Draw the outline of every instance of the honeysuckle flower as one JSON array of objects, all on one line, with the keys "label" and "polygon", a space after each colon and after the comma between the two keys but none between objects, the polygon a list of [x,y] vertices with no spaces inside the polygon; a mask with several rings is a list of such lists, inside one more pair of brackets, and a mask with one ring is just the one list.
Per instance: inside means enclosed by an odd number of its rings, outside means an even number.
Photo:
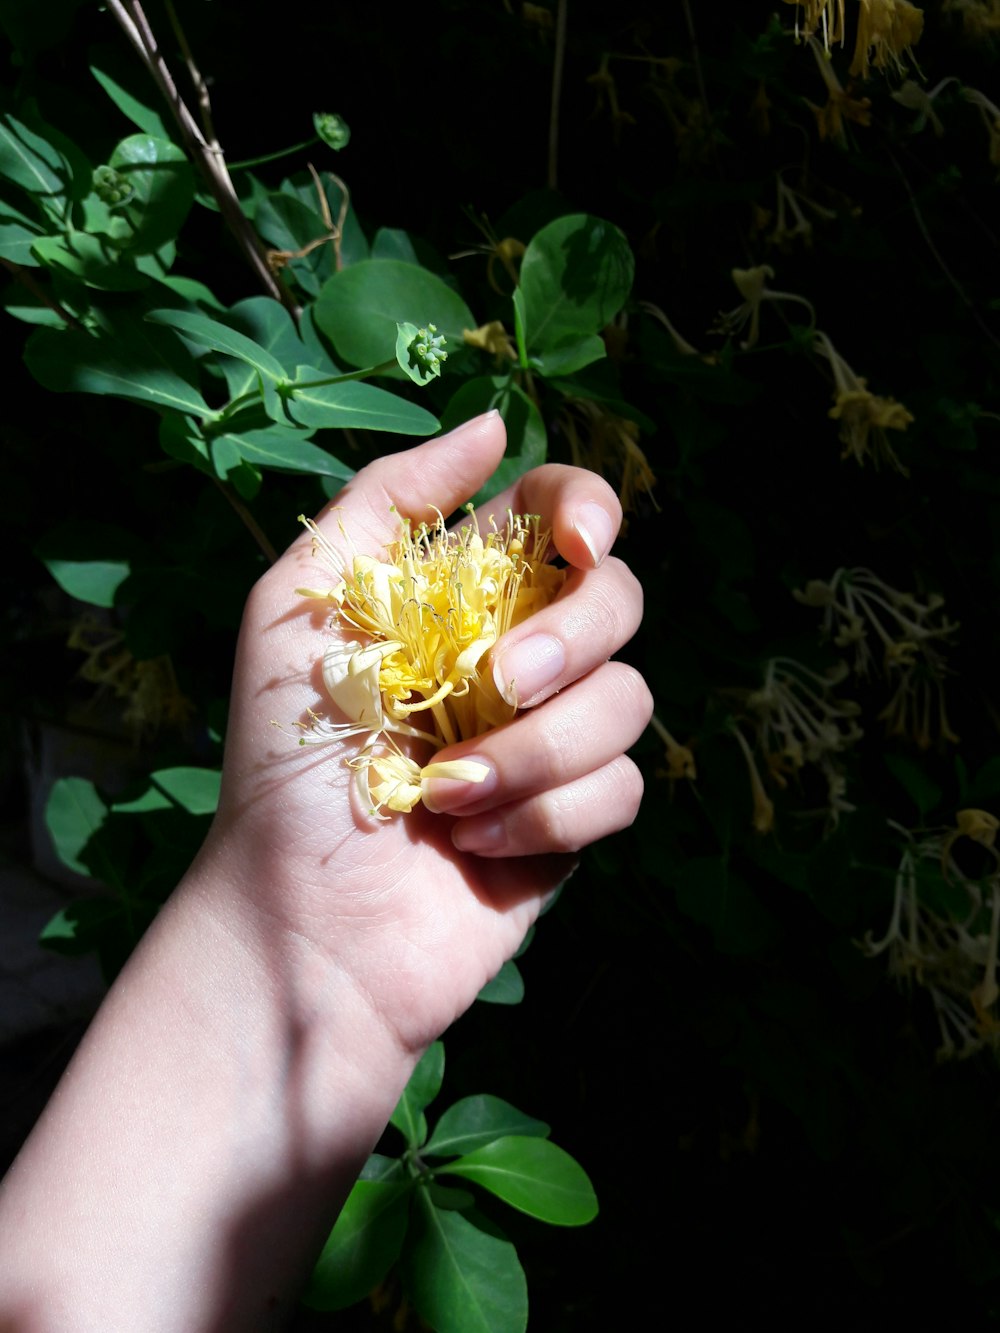
[{"label": "honeysuckle flower", "polygon": [[747,709],[757,722],[761,745],[773,773],[796,772],[807,763],[819,763],[830,755],[850,748],[863,734],[856,721],[860,708],[854,700],[833,698],[831,691],[846,676],[846,665],[823,676],[793,659],[775,657],[766,662],[762,687],[747,696]]},{"label": "honeysuckle flower", "polygon": [[473,330],[463,330],[463,339],[465,344],[476,347],[491,354],[501,363],[506,360],[515,360],[517,355],[515,347],[502,322],[498,320],[494,320]]},{"label": "honeysuckle flower", "polygon": [[[918,839],[912,832],[891,824],[905,839],[895,875],[893,909],[887,932],[877,941],[869,931],[859,945],[870,958],[888,952],[890,974],[901,981],[912,982],[929,991],[941,1035],[938,1057],[967,1056],[987,1045],[1000,1045],[1000,1027],[995,1010],[1000,991],[997,981],[998,953],[1000,949],[1000,874],[997,870],[980,881],[964,874],[950,853],[955,840],[968,836],[994,850],[992,841],[1000,824],[988,811],[960,811],[955,829]],[[935,874],[938,865],[952,885],[963,889],[967,906],[948,918],[921,900],[920,884],[923,877]]]},{"label": "honeysuckle flower", "polygon": [[882,669],[890,675],[897,669],[912,666],[919,655],[941,673],[946,669],[940,646],[953,638],[960,626],[943,615],[944,598],[934,593],[924,598],[892,587],[871,570],[863,567],[837,569],[828,582],[810,580],[803,589],[794,590],[793,595],[799,603],[823,610],[822,633],[838,647],[854,649],[853,671],[864,678],[873,666],[879,668],[869,645],[869,635],[873,636],[882,647]]},{"label": "honeysuckle flower", "polygon": [[1000,109],[980,91],[970,88],[963,88],[962,93],[963,98],[978,107],[980,114],[989,136],[989,160],[995,166],[1000,168]]},{"label": "honeysuckle flower", "polygon": [[938,116],[934,107],[934,100],[949,84],[957,81],[954,76],[943,78],[933,89],[927,90],[914,80],[906,80],[900,88],[891,94],[892,99],[907,109],[917,113],[911,128],[911,133],[919,133],[929,122],[935,136],[939,138],[944,135],[944,125]]},{"label": "honeysuckle flower", "polygon": [[774,805],[766,791],[752,751],[739,726],[734,723],[728,727],[739,746],[747,765],[753,803],[752,825],[758,833],[769,833],[774,827]]},{"label": "honeysuckle flower", "polygon": [[693,781],[697,776],[696,764],[691,748],[678,743],[654,712],[650,719],[650,724],[665,745],[667,766],[666,775],[672,784],[681,779]]},{"label": "honeysuckle flower", "polygon": [[993,38],[1000,30],[1000,0],[944,0],[943,9],[958,13],[966,34],[973,37]]},{"label": "honeysuckle flower", "polygon": [[163,725],[183,726],[194,712],[194,705],[180,690],[171,659],[167,654],[149,659],[136,659],[126,645],[124,632],[88,613],[72,624],[66,646],[85,655],[77,673],[80,678],[97,686],[95,700],[112,695],[121,705],[120,719],[136,739],[154,736]]},{"label": "honeysuckle flower", "polygon": [[871,122],[871,101],[865,97],[857,97],[843,87],[833,68],[829,55],[812,37],[809,42],[819,71],[827,90],[827,101],[822,107],[807,101],[816,118],[820,139],[835,142],[841,147],[846,147],[847,140],[844,122],[850,121],[867,127]]},{"label": "honeysuckle flower", "polygon": [[803,204],[824,220],[833,220],[836,216],[834,211],[820,205],[805,195],[790,188],[778,173],[776,177],[776,203],[773,226],[766,238],[767,242],[785,250],[792,243],[800,239],[807,248],[812,245],[813,227],[802,206]]},{"label": "honeysuckle flower", "polygon": [[357,774],[359,794],[362,800],[370,802],[368,813],[381,821],[389,817],[381,812],[386,808],[392,811],[408,813],[421,801],[427,781],[437,778],[444,778],[477,784],[483,782],[489,773],[488,766],[474,761],[460,760],[440,762],[433,761],[422,767],[400,750],[394,741],[388,739],[389,748],[380,753],[375,750],[375,742],[364,748],[360,754],[346,762]]},{"label": "honeysuckle flower", "polygon": [[450,776],[467,781],[481,781],[480,765],[421,766],[400,751],[394,736],[406,736],[438,747],[476,736],[510,719],[516,709],[516,681],[514,701],[500,696],[491,672],[479,670],[482,660],[502,635],[552,600],[564,582],[565,573],[544,561],[550,539],[537,516],[508,514],[505,525],[481,534],[474,514],[457,532],[449,532],[440,513],[433,524],[401,522],[400,535],[382,559],[357,553],[346,563],[314,523],[301,519],[313,536],[313,551],[330,565],[335,581],[328,590],[300,588],[299,594],[331,604],[333,622],[365,637],[331,641],[323,654],[322,676],[326,692],[345,720],[339,721],[312,715],[301,728],[300,743],[307,744],[363,737],[360,753],[350,761],[371,810],[410,810],[420,798],[423,782],[432,776]]},{"label": "honeysuckle flower", "polygon": [[829,416],[840,422],[839,437],[843,445],[841,458],[854,457],[860,465],[871,455],[876,467],[883,461],[907,476],[907,469],[900,463],[888,441],[886,433],[889,429],[903,431],[915,418],[904,406],[893,399],[876,396],[867,389],[867,379],[858,376],[838,352],[826,334],[818,330],[814,338],[814,349],[830,362],[834,378],[834,405],[829,411]]},{"label": "honeysuckle flower", "polygon": [[825,48],[829,51],[830,45],[843,42],[845,22],[845,0],[783,0],[787,4],[792,4],[805,11],[804,15],[795,14],[795,35],[797,40],[801,37],[809,38],[819,31]]},{"label": "honeysuckle flower", "polygon": [[775,277],[774,270],[767,264],[748,269],[734,268],[731,272],[732,279],[744,301],[730,312],[720,312],[714,331],[732,335],[740,332],[749,324],[748,336],[740,343],[741,349],[748,350],[757,343],[759,336],[761,308],[764,301],[797,303],[808,307],[812,323],[814,314],[811,302],[795,293],[775,290],[767,287],[767,279]]},{"label": "honeysuckle flower", "polygon": [[906,58],[915,65],[912,48],[920,39],[923,29],[923,13],[907,0],[860,0],[855,51],[849,73],[867,79],[871,67],[878,69],[892,68],[897,74],[906,70]]},{"label": "honeysuckle flower", "polygon": [[[943,649],[960,627],[943,615],[944,599],[935,593],[923,598],[891,587],[870,570],[840,568],[827,583],[814,579],[792,593],[800,603],[823,610],[822,633],[837,646],[852,653],[854,673],[865,678],[872,669],[886,678],[894,690],[889,702],[879,715],[891,734],[906,735],[921,748],[928,748],[935,736],[941,741],[957,741],[948,723],[944,695],[944,682],[949,670]],[[873,653],[870,640],[874,639],[882,649],[880,661]]]},{"label": "honeysuckle flower", "polygon": [[616,484],[623,510],[634,513],[638,508],[641,496],[646,496],[658,510],[653,490],[657,480],[639,443],[639,427],[635,422],[611,412],[601,404],[590,399],[565,398],[558,422],[569,441],[574,464],[598,473]]}]

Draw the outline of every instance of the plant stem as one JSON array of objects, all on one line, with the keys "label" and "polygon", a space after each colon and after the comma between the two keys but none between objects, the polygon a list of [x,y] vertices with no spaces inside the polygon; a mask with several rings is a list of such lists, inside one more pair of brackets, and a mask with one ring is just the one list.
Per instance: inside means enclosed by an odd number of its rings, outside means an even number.
[{"label": "plant stem", "polygon": [[56,300],[48,295],[27,269],[13,261],[0,257],[0,264],[15,276],[17,280],[21,282],[33,296],[53,311],[71,328],[80,332],[84,331],[83,326]]},{"label": "plant stem", "polygon": [[353,372],[304,383],[297,383],[291,386],[292,390],[316,388],[387,373],[398,365],[398,361],[394,358],[376,366],[362,369]]},{"label": "plant stem", "polygon": [[557,190],[558,170],[558,154],[559,116],[566,41],[567,11],[568,0],[558,0],[556,20],[555,47],[553,65],[548,144],[548,160],[547,181],[548,189]]},{"label": "plant stem", "polygon": [[305,150],[320,142],[319,136],[314,136],[309,139],[293,146],[285,148],[260,156],[235,162],[229,164],[229,171],[243,170],[269,163]]},{"label": "plant stem", "polygon": [[275,549],[246,505],[229,484],[216,477],[212,478],[248,530],[269,563],[273,565],[278,560],[278,553]]},{"label": "plant stem", "polygon": [[138,0],[107,0],[108,7],[164,96],[178,125],[186,150],[202,171],[223,217],[244,255],[269,295],[283,304],[297,321],[300,311],[290,292],[271,271],[258,238],[245,215],[227,170],[221,148],[214,142],[209,142],[181,97]]}]

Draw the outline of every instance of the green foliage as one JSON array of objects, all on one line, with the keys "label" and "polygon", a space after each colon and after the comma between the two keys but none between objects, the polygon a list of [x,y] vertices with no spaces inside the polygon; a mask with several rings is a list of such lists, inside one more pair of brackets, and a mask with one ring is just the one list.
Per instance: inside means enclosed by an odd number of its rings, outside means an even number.
[{"label": "green foliage", "polygon": [[559,1226],[576,1226],[592,1221],[598,1209],[588,1176],[570,1156],[548,1140],[549,1126],[496,1097],[483,1094],[461,1099],[445,1110],[429,1135],[425,1109],[439,1094],[444,1074],[444,1046],[437,1041],[419,1062],[390,1121],[408,1145],[399,1159],[374,1154],[347,1201],[314,1270],[303,1299],[314,1310],[341,1310],[384,1282],[396,1264],[405,1294],[429,1326],[454,1333],[473,1328],[489,1333],[521,1333],[527,1322],[528,1299],[525,1277],[514,1247],[477,1208],[474,1194],[442,1186],[440,1176],[458,1176],[531,1217]]},{"label": "green foliage", "polygon": [[[63,775],[50,792],[47,821],[63,864],[96,883],[45,928],[45,947],[69,955],[95,951],[113,976],[196,849],[214,801],[234,632],[247,591],[295,525],[371,458],[495,407],[508,425],[508,454],[477,504],[547,459],[598,469],[621,494],[629,526],[619,548],[646,587],[645,624],[628,652],[652,687],[659,726],[635,748],[648,793],[634,829],[592,850],[551,922],[539,965],[507,963],[448,1046],[456,1100],[431,1126],[429,1065],[396,1110],[407,1148],[371,1160],[310,1285],[310,1301],[329,1309],[400,1288],[434,1328],[524,1327],[528,1271],[536,1326],[572,1330],[662,1323],[664,1277],[636,1282],[634,1254],[654,1236],[676,1291],[703,1293],[708,1317],[868,1324],[924,1319],[933,1301],[972,1324],[998,1309],[995,1004],[988,1004],[992,908],[999,890],[990,848],[959,832],[958,810],[1000,815],[995,649],[1000,493],[995,464],[999,279],[990,228],[996,193],[996,43],[972,28],[990,6],[927,3],[915,56],[852,74],[859,4],[847,0],[847,45],[824,55],[793,35],[806,5],[568,5],[558,123],[548,126],[560,8],[448,0],[409,24],[364,25],[307,5],[287,46],[288,88],[257,75],[259,32],[201,6],[181,15],[211,81],[223,146],[263,154],[231,171],[235,193],[270,282],[242,260],[252,246],[187,158],[170,112],[97,6],[7,6],[0,17],[13,51],[0,119],[0,255],[10,279],[1,304],[25,340],[8,399],[9,605],[31,624],[7,644],[20,716],[110,728],[142,774],[113,791]],[[497,1235],[486,1182],[447,1169],[475,1153],[535,1155],[540,1175],[512,1170],[537,1214],[563,1171],[540,1123],[481,1092],[501,1071],[510,1096],[572,1127],[599,1184],[602,1215],[562,1253],[514,1208]],[[330,49],[339,52],[335,94],[359,134],[311,111],[330,83]],[[445,336],[447,361],[410,359],[415,335]],[[434,119],[411,112],[417,87],[444,101]],[[457,92],[455,69],[476,68],[476,94]],[[315,130],[328,142],[271,153]],[[162,33],[166,62],[182,75],[182,56]]]}]

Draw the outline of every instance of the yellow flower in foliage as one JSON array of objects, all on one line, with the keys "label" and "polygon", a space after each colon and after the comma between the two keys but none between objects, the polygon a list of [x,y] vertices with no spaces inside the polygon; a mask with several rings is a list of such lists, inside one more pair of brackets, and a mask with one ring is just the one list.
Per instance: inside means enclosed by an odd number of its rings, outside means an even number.
[{"label": "yellow flower in foliage", "polygon": [[962,92],[963,98],[978,107],[989,137],[988,144],[989,161],[1000,169],[1000,109],[994,103],[978,90],[966,87]]},{"label": "yellow flower in foliage", "polygon": [[828,50],[830,45],[843,41],[845,17],[845,0],[783,0],[787,4],[793,4],[805,11],[804,15],[795,14],[795,26],[796,38],[800,35],[807,38],[819,31],[823,39],[824,45]]},{"label": "yellow flower in foliage", "polygon": [[465,344],[476,347],[493,355],[499,364],[507,360],[516,359],[516,351],[512,341],[500,320],[494,320],[474,330],[463,330],[463,339]]},{"label": "yellow flower in foliage", "polygon": [[840,423],[840,439],[843,445],[842,457],[853,457],[861,465],[870,455],[877,466],[885,462],[906,476],[908,470],[898,461],[885,433],[890,430],[903,431],[915,418],[903,405],[892,398],[883,398],[873,394],[866,388],[867,380],[859,377],[835,349],[826,334],[819,332],[815,336],[815,350],[829,360],[834,377],[834,405],[829,412],[830,417]]},{"label": "yellow flower in foliage", "polygon": [[360,754],[349,762],[358,774],[360,790],[376,815],[383,808],[408,811],[419,801],[422,781],[437,776],[480,782],[486,774],[482,766],[459,763],[420,766],[400,752],[390,733],[421,739],[437,747],[476,736],[510,719],[517,704],[500,696],[491,673],[480,671],[480,664],[497,639],[553,599],[564,581],[564,573],[544,561],[550,538],[535,515],[508,515],[506,524],[482,536],[474,517],[456,533],[447,530],[442,519],[412,528],[407,520],[384,560],[358,553],[344,570],[337,552],[311,520],[301,519],[312,533],[314,553],[327,557],[340,581],[328,592],[300,588],[300,594],[333,603],[334,619],[365,638],[333,642],[323,656],[322,673],[327,693],[346,718],[342,723],[314,717],[301,738],[303,744],[364,736]]},{"label": "yellow flower in foliage", "polygon": [[827,102],[822,106],[807,102],[815,116],[820,139],[831,141],[846,148],[847,140],[844,122],[849,121],[867,127],[871,122],[871,103],[869,98],[855,96],[841,85],[828,55],[814,39],[809,41],[818,68],[827,90]]},{"label": "yellow flower in foliage", "polygon": [[860,0],[857,35],[854,56],[849,72],[853,76],[868,78],[871,66],[879,70],[891,68],[901,74],[907,68],[905,56],[913,63],[912,47],[919,41],[923,30],[923,13],[907,0]]}]

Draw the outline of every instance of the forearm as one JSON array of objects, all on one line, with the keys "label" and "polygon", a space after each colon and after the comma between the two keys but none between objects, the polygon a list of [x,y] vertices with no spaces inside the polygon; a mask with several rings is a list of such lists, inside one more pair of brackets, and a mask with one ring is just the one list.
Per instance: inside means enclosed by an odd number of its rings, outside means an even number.
[{"label": "forearm", "polygon": [[330,956],[321,955],[300,939],[269,932],[206,855],[191,871],[112,990],[53,1099],[0,1192],[0,1327],[20,1330],[201,1330],[272,1328],[287,1307],[405,1083],[413,1063],[378,1020],[368,1000]]}]

